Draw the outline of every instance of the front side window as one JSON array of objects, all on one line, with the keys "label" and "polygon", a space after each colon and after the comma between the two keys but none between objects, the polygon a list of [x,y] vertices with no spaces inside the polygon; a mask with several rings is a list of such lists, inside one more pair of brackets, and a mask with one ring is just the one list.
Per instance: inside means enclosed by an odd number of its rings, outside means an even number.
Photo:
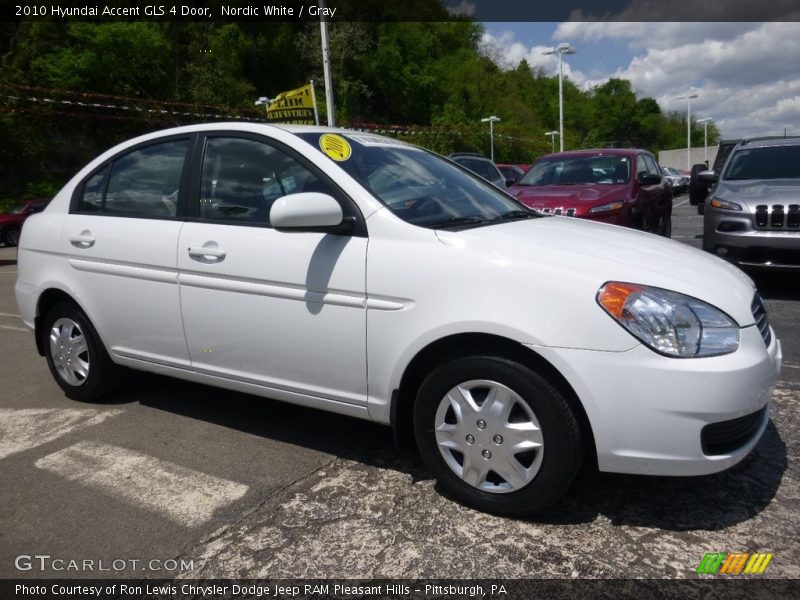
[{"label": "front side window", "polygon": [[643,155],[647,166],[648,173],[652,175],[661,176],[661,172],[655,160],[652,156],[648,155]]},{"label": "front side window", "polygon": [[750,179],[800,179],[800,145],[795,146],[777,146],[761,148],[746,148],[737,150],[730,159],[722,178],[728,180],[733,179],[745,180]]},{"label": "front side window", "polygon": [[157,143],[142,147],[116,158],[112,162],[85,181],[77,207],[78,211],[139,217],[168,218],[176,216],[181,177],[189,143],[188,138]]},{"label": "front side window", "polygon": [[285,195],[303,192],[318,192],[332,195],[329,186],[290,155],[279,149],[262,142],[241,138],[220,138],[207,139],[203,163],[201,191],[201,217],[205,219],[231,221],[268,225],[270,209],[276,200]]}]

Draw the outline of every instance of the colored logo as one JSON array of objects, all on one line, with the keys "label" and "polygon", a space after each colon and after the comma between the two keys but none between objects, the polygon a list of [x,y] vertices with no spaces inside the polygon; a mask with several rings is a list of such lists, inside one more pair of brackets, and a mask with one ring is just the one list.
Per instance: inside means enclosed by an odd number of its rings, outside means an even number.
[{"label": "colored logo", "polygon": [[716,553],[707,553],[697,568],[695,573],[702,574],[726,574],[730,575],[749,574],[763,574],[775,554],[769,553],[731,553],[720,552]]}]

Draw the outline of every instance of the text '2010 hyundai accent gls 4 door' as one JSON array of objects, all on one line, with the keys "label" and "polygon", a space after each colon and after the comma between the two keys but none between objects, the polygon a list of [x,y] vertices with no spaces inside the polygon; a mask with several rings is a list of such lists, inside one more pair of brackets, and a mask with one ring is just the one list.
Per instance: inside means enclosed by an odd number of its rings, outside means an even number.
[{"label": "text '2010 hyundai accent gls 4 door'", "polygon": [[751,280],[734,266],[698,250],[649,234],[593,222],[535,213],[476,175],[431,152],[384,137],[343,130],[238,123],[183,127],[140,137],[109,150],[80,171],[41,214],[30,218],[21,237],[16,293],[21,312],[55,379],[70,398],[94,401],[110,391],[120,365],[372,420],[411,434],[441,489],[465,504],[501,514],[524,514],[541,510],[566,490],[584,459],[595,457],[600,470],[639,474],[696,475],[720,471],[745,458],[767,426],[769,393],[780,367],[781,349]]}]

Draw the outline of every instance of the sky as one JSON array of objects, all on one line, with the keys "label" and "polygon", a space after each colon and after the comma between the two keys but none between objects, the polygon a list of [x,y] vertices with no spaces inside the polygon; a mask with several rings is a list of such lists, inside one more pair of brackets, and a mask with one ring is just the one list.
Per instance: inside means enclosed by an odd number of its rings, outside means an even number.
[{"label": "sky", "polygon": [[629,79],[638,96],[655,98],[663,110],[687,112],[687,100],[676,97],[697,94],[691,101],[692,119],[712,117],[724,139],[768,135],[800,135],[800,22],[567,22],[558,23],[484,22],[483,51],[502,67],[512,68],[525,58],[531,66],[543,68],[546,74],[558,75],[558,61],[555,56],[542,54],[562,42],[569,42],[578,52],[564,57],[564,75],[581,88],[589,89],[614,77]]}]

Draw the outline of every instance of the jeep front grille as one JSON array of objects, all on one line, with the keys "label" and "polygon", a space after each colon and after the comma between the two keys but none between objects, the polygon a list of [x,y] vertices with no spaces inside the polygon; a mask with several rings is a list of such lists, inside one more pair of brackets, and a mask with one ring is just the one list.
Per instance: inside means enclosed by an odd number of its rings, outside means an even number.
[{"label": "jeep front grille", "polygon": [[751,306],[751,310],[757,327],[763,339],[766,346],[768,347],[771,341],[771,335],[770,328],[766,311],[760,296],[756,293]]},{"label": "jeep front grille", "polygon": [[755,220],[757,228],[764,228],[768,227],[776,229],[800,229],[800,205],[796,204],[791,204],[787,206],[777,204],[772,206],[764,205],[756,205]]}]

